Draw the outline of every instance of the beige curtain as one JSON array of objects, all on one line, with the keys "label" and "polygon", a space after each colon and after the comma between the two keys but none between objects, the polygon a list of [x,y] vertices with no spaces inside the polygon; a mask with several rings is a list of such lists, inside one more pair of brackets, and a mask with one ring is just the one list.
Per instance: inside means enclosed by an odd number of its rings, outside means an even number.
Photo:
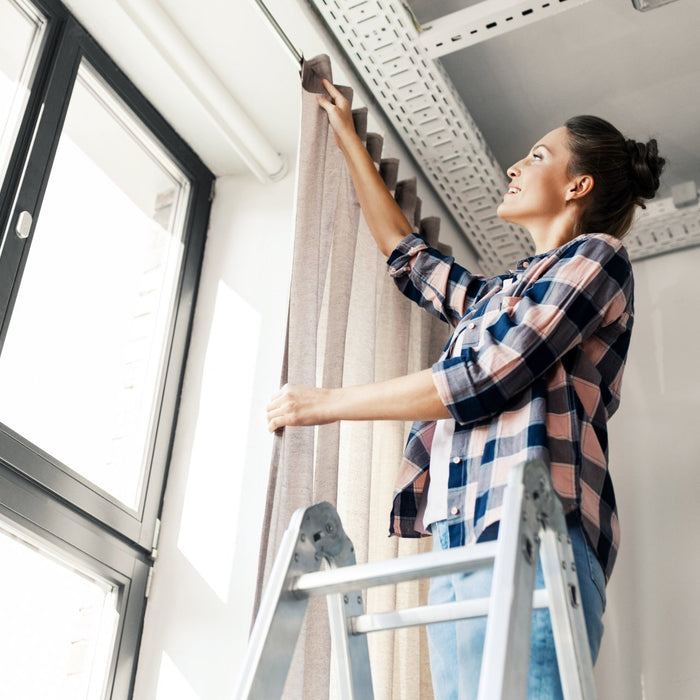
[{"label": "beige curtain", "polygon": [[[387,275],[385,260],[378,252],[360,210],[351,181],[324,112],[317,104],[315,94],[323,92],[321,78],[332,79],[329,57],[320,56],[305,62],[302,73],[302,114],[297,179],[296,227],[287,339],[282,382],[332,387],[369,383],[429,367],[445,340],[448,328],[404,299]],[[395,475],[409,426],[401,422],[348,422],[316,428],[288,428],[275,441],[260,561],[260,590],[267,576],[283,533],[294,510],[325,499],[336,504],[345,529],[354,544],[358,561],[379,560],[424,551],[432,545],[429,539],[405,540],[387,537]],[[427,649],[424,628],[370,634],[369,641],[375,697],[379,700],[432,698]],[[325,600],[312,601],[285,690],[285,698],[317,700],[335,697],[330,671],[330,645]],[[384,180],[416,230],[436,247],[439,221],[434,217],[421,220],[415,180],[398,181],[399,164],[396,159],[382,159],[382,138],[367,132],[367,111],[354,112],[356,126]],[[366,605],[370,612],[410,606],[426,601],[427,584],[410,583],[370,590]],[[341,88],[351,98],[352,90]]]}]

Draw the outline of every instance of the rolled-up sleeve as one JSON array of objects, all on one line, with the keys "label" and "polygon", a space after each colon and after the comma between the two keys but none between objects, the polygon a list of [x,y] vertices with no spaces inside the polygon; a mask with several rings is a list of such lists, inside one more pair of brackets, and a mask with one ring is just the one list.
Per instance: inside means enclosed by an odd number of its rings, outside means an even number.
[{"label": "rolled-up sleeve", "polygon": [[621,332],[626,329],[621,321],[629,314],[633,286],[631,265],[619,241],[608,236],[595,235],[577,239],[565,249],[560,258],[524,289],[520,298],[509,304],[484,327],[477,344],[464,347],[459,356],[443,359],[432,366],[433,379],[440,398],[458,423],[465,424],[481,421],[503,411],[508,403],[540,377],[569,351],[603,326],[614,328],[618,323]]},{"label": "rolled-up sleeve", "polygon": [[468,308],[492,287],[501,281],[497,278],[492,281],[471,273],[456,263],[452,257],[443,255],[438,251],[428,246],[424,240],[415,234],[410,234],[399,243],[388,259],[389,274],[393,277],[398,288],[403,294],[429,312],[454,326],[458,324]]}]

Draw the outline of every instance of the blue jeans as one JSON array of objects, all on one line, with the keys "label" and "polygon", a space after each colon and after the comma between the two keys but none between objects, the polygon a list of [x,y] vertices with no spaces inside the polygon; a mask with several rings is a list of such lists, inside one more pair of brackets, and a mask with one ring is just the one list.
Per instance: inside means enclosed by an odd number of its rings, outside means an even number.
[{"label": "blue jeans", "polygon": [[[457,621],[427,625],[432,680],[435,700],[470,700],[477,697],[480,671],[487,618],[475,618]],[[597,657],[603,633],[602,617],[606,602],[604,575],[601,566],[591,548],[580,524],[569,526],[591,653],[594,664]],[[563,700],[549,611],[545,609],[533,610],[531,645],[527,700]],[[431,605],[472,598],[490,597],[492,570],[486,569],[471,573],[442,576],[431,579],[429,597]],[[448,548],[447,523],[443,521],[432,525],[435,551]],[[544,581],[541,567],[538,563],[535,588],[544,588]]]}]

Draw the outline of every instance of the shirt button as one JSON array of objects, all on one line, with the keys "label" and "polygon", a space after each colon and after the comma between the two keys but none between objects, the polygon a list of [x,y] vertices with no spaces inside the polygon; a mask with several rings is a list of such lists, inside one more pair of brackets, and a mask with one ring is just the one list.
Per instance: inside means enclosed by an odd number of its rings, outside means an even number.
[{"label": "shirt button", "polygon": [[524,261],[523,263],[523,267],[525,268],[529,267],[529,261]]},{"label": "shirt button", "polygon": [[468,328],[470,330],[472,330],[476,328],[476,324],[474,322],[470,322],[472,323],[469,323]]},{"label": "shirt button", "polygon": [[460,511],[458,507],[454,506],[450,509],[450,511],[451,515],[456,516],[454,515],[458,515]]},{"label": "shirt button", "polygon": [[456,456],[452,458],[452,462],[453,464],[457,464],[461,463],[462,459],[458,456]]}]

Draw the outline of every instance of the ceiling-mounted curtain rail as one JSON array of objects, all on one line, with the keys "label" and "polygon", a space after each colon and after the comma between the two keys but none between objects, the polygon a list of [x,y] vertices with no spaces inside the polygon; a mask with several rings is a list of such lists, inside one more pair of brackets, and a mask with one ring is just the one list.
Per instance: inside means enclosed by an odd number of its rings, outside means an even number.
[{"label": "ceiling-mounted curtain rail", "polygon": [[266,19],[277,34],[298,65],[301,67],[303,56],[296,48],[262,0],[253,0],[254,4],[256,4]]}]

